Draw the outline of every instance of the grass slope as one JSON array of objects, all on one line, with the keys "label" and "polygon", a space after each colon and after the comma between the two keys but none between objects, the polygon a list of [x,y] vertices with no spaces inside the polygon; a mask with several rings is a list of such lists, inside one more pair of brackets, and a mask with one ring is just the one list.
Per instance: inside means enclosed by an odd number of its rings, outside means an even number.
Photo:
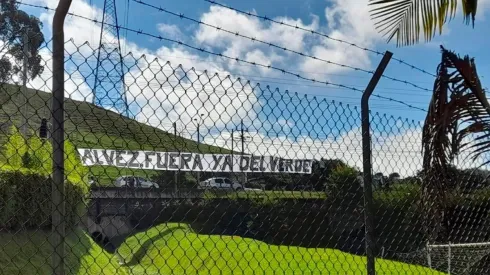
[{"label": "grass slope", "polygon": [[[126,261],[125,265],[132,274],[294,274],[365,274],[366,261],[364,257],[353,255],[332,249],[324,249],[269,245],[255,240],[230,236],[204,235],[195,234],[184,224],[163,224],[128,238],[117,251]],[[380,259],[376,261],[377,274],[444,274],[424,267]]]},{"label": "grass slope", "polygon": [[[163,224],[130,237],[118,248],[118,255],[108,253],[99,246],[85,233],[78,229],[69,233],[66,244],[66,274],[184,274],[365,274],[366,258],[331,249],[307,248],[269,245],[256,240],[229,236],[203,235],[195,234],[186,224]],[[48,240],[50,233],[45,231],[20,231],[15,233],[0,233],[0,274],[50,274],[50,267],[52,250]],[[379,259],[376,262],[377,274],[444,274],[424,267]],[[125,265],[119,265],[119,256],[124,259]]]},{"label": "grass slope", "polygon": [[[51,274],[51,256],[53,251],[49,243],[49,239],[50,233],[45,231],[19,231],[14,234],[6,233],[0,233],[0,274]],[[121,268],[115,257],[105,251],[95,243],[94,243],[90,237],[80,230],[76,230],[69,233],[66,243],[65,250],[67,254],[65,270],[67,274],[127,274],[125,268]]]},{"label": "grass slope", "polygon": [[[141,150],[176,151],[211,153],[228,153],[225,149],[197,143],[191,140],[179,137],[161,130],[122,116],[114,112],[103,109],[87,102],[65,99],[65,130],[68,137],[77,148],[93,148]],[[20,126],[21,118],[21,105],[22,99],[19,100],[21,90],[19,86],[0,84],[0,145],[5,141],[5,135],[12,123]],[[29,128],[37,132],[42,118],[49,118],[51,110],[51,94],[29,89],[27,115]],[[123,174],[135,174],[141,176],[148,176],[154,172],[147,170],[121,169],[113,167],[95,167],[90,168],[93,174],[101,177],[102,184],[106,184],[116,177]]]}]

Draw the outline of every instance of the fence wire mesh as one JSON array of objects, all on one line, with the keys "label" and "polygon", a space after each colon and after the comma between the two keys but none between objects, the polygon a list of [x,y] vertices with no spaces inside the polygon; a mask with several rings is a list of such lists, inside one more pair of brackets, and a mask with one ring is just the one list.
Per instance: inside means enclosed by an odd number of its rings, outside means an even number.
[{"label": "fence wire mesh", "polygon": [[[64,268],[70,274],[366,274],[364,199],[362,169],[361,117],[359,108],[317,97],[303,96],[227,75],[225,71],[211,72],[161,61],[149,56],[118,55],[122,63],[95,65],[99,49],[66,41],[65,46],[65,180],[66,226]],[[490,268],[488,171],[463,162],[454,171],[454,182],[439,216],[425,210],[433,204],[423,200],[421,139],[423,126],[418,122],[372,113],[371,120],[376,269],[378,274],[485,274]],[[50,258],[53,252],[49,239],[57,231],[51,231],[52,154],[51,95],[51,49],[47,42],[40,50],[40,62],[44,69],[27,81],[27,88],[23,90],[22,75],[19,70],[4,74],[0,86],[0,141],[3,147],[0,161],[0,274],[51,274]],[[435,219],[441,225],[436,232],[427,226]]]}]

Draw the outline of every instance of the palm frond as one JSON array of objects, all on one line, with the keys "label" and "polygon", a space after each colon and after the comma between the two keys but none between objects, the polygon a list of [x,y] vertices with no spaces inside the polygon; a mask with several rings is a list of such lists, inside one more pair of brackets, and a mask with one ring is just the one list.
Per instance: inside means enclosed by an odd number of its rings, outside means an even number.
[{"label": "palm frond", "polygon": [[[423,32],[425,41],[430,41],[435,35],[438,29],[441,34],[444,25],[456,15],[458,0],[370,0],[369,5],[373,7],[370,11],[371,17],[378,31],[390,41],[396,36],[397,45],[411,45],[419,42],[420,38],[420,33]],[[465,24],[469,24],[470,20],[474,24],[478,0],[461,0]]]},{"label": "palm frond", "polygon": [[446,192],[454,184],[453,172],[456,167],[453,164],[454,159],[463,151],[467,157],[474,161],[483,155],[490,152],[490,107],[479,79],[474,61],[467,56],[461,58],[442,47],[442,60],[438,67],[437,77],[434,84],[434,89],[422,133],[423,163],[423,189],[422,198],[423,204],[428,214],[424,222],[424,226],[433,242],[443,228],[442,223],[446,207]]},{"label": "palm frond", "polygon": [[[438,68],[438,74],[434,86],[434,90],[424,126],[422,139],[424,154],[424,170],[431,174],[430,171],[439,173],[440,180],[435,183],[444,185],[444,178],[447,170],[457,155],[464,150],[474,161],[485,154],[490,152],[490,106],[480,82],[477,72],[475,62],[467,56],[460,58],[455,54],[442,48],[442,61]],[[438,188],[445,189],[445,185]]]}]

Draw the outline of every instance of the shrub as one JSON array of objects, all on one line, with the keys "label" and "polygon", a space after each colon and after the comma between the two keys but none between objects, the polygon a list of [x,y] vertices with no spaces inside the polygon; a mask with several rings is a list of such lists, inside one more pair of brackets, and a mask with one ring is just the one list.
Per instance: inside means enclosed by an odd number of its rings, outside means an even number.
[{"label": "shrub", "polygon": [[[50,177],[53,165],[52,160],[52,148],[51,143],[36,136],[31,136],[27,141],[16,128],[12,126],[5,148],[5,157],[8,164],[0,165],[0,228],[10,228],[25,227],[29,228],[46,226],[50,225],[51,201],[51,195],[52,181]],[[66,140],[64,145],[65,161],[65,187],[66,217],[67,225],[74,225],[83,213],[85,195],[89,192],[88,183],[88,169],[83,166],[74,145]]]},{"label": "shrub", "polygon": [[5,151],[4,155],[9,165],[13,168],[19,168],[24,167],[24,163],[23,158],[26,153],[27,153],[28,149],[26,142],[24,138],[15,126],[12,126],[10,131],[10,135],[9,135],[5,145]]},{"label": "shrub", "polygon": [[[0,171],[0,228],[6,229],[29,228],[43,228],[51,225],[51,194],[52,182],[50,178],[42,175],[24,170],[18,170],[14,171]],[[83,199],[85,193],[82,187],[69,181],[65,183],[65,216],[67,226],[74,225],[79,221],[82,214]]]}]

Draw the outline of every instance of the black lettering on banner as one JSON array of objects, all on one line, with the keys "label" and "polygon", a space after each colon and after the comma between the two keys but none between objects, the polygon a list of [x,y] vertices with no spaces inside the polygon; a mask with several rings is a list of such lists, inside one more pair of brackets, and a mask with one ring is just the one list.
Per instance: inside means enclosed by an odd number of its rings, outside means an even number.
[{"label": "black lettering on banner", "polygon": [[303,163],[303,172],[307,173],[311,173],[311,160],[304,160]]},{"label": "black lettering on banner", "polygon": [[265,164],[264,161],[265,163],[265,158],[266,157],[262,156],[260,158],[260,166],[259,170],[262,172],[266,171],[266,169],[264,165]]},{"label": "black lettering on banner", "polygon": [[[240,161],[240,171],[247,171],[249,169],[250,161],[250,157],[246,156],[241,156]],[[245,159],[246,163],[244,164],[243,160],[244,161]]]},{"label": "black lettering on banner", "polygon": [[149,165],[152,161],[153,160],[149,157],[155,155],[155,152],[145,152],[145,167],[148,168],[149,168]]},{"label": "black lettering on banner", "polygon": [[100,160],[98,151],[99,150],[95,149],[93,151],[95,159],[95,164],[99,164],[102,165],[104,164],[102,160]]},{"label": "black lettering on banner", "polygon": [[286,159],[285,162],[286,167],[286,171],[294,171],[293,166],[293,161],[290,159]]},{"label": "black lettering on banner", "polygon": [[163,156],[164,161],[162,164],[162,158],[161,154],[163,154],[159,152],[157,154],[156,152],[157,158],[157,168],[161,169],[163,168],[167,168],[168,162],[168,154],[166,153],[162,153],[164,154],[164,158]]},{"label": "black lettering on banner", "polygon": [[114,151],[112,150],[110,150],[110,155],[108,155],[107,151],[109,150],[103,150],[102,152],[102,156],[103,155],[105,159],[107,164],[109,165],[113,165],[114,153]]},{"label": "black lettering on banner", "polygon": [[199,167],[202,172],[203,168],[202,161],[200,154],[195,154],[194,158],[194,162],[192,170],[195,170],[197,166]]},{"label": "black lettering on banner", "polygon": [[220,164],[221,160],[223,157],[222,155],[218,156],[214,155],[212,155],[214,163],[214,165],[212,169],[214,172]]},{"label": "black lettering on banner", "polygon": [[137,160],[138,155],[139,157],[139,152],[137,151],[133,151],[129,153],[133,154],[132,155],[132,156],[128,164],[129,167],[135,168],[139,168],[141,166],[136,162]]},{"label": "black lettering on banner", "polygon": [[270,158],[271,172],[275,172],[278,168],[279,158],[276,158],[271,156]]},{"label": "black lettering on banner", "polygon": [[124,159],[122,155],[123,154],[127,153],[123,150],[117,150],[116,153],[116,165],[119,166],[126,166],[126,162],[125,164]]},{"label": "black lettering on banner", "polygon": [[223,171],[227,171],[226,168],[227,165],[228,167],[231,173],[232,171],[233,173],[233,169],[231,163],[231,156],[227,155],[224,160],[221,170]]},{"label": "black lettering on banner", "polygon": [[302,171],[302,160],[296,160],[294,161],[295,163],[295,172],[297,173],[301,173]]},{"label": "black lettering on banner", "polygon": [[168,168],[171,169],[179,169],[178,164],[176,163],[178,156],[179,158],[179,153],[172,153],[168,154],[169,156],[169,163]]},{"label": "black lettering on banner", "polygon": [[261,157],[259,156],[252,156],[251,159],[250,166],[250,170],[253,171],[258,171],[259,169],[259,164]]},{"label": "black lettering on banner", "polygon": [[279,161],[279,169],[278,169],[280,172],[284,172],[285,170],[285,160],[281,158]]},{"label": "black lettering on banner", "polygon": [[91,150],[87,149],[85,149],[84,152],[82,159],[82,163],[86,164],[87,159],[89,159],[92,164],[95,164],[91,153]]},{"label": "black lettering on banner", "polygon": [[190,170],[190,168],[189,164],[192,160],[192,154],[190,153],[182,153],[181,156],[180,169],[184,169],[185,168]]}]

